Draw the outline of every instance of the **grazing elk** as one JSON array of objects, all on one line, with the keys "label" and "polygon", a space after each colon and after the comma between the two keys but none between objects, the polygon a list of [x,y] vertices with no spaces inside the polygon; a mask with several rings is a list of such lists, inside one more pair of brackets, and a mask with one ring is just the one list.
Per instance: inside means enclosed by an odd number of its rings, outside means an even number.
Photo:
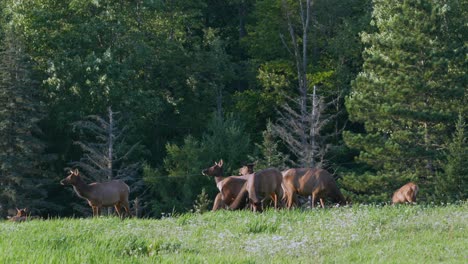
[{"label": "grazing elk", "polygon": [[123,217],[123,212],[121,212],[121,206],[123,206],[127,214],[130,215],[129,203],[128,199],[130,190],[127,184],[120,180],[114,180],[107,182],[100,183],[96,182],[89,184],[85,183],[79,174],[78,168],[74,170],[70,170],[70,174],[60,182],[63,185],[72,185],[78,196],[87,200],[93,211],[93,216],[99,216],[100,207],[107,207],[114,206],[115,209],[119,217]]},{"label": "grazing elk", "polygon": [[[222,158],[219,162],[215,162],[213,166],[203,170],[202,173],[204,175],[214,177],[217,187],[221,193],[218,193],[215,199],[213,207],[213,211],[225,208],[231,205],[234,200],[235,200],[247,179],[248,175],[236,176],[223,177],[224,173],[223,166],[223,161]],[[242,208],[246,205],[239,202],[237,207],[231,209],[237,209]]]},{"label": "grazing elk", "polygon": [[419,188],[415,183],[411,182],[408,183],[404,185],[396,191],[394,193],[392,197],[392,204],[405,203],[416,203],[416,196],[419,190]]},{"label": "grazing elk", "polygon": [[16,208],[17,212],[18,213],[14,216],[9,218],[9,221],[16,222],[22,222],[27,220],[28,216],[26,212],[27,208],[21,209]]},{"label": "grazing elk", "polygon": [[247,196],[253,211],[263,212],[263,204],[266,199],[273,199],[274,204],[274,208],[277,209],[279,201],[283,195],[283,190],[281,185],[282,181],[282,175],[280,171],[274,168],[269,168],[247,175],[248,176],[246,181],[234,202],[230,205],[230,209],[239,208],[239,203],[244,202]]},{"label": "grazing elk", "polygon": [[347,202],[337,186],[333,177],[330,173],[323,169],[305,168],[294,168],[283,171],[283,186],[288,209],[290,209],[297,199],[297,194],[306,196],[310,195],[312,196],[311,203],[311,209],[315,206],[318,198],[322,207],[325,209],[324,198],[329,197],[334,202],[344,204]]}]

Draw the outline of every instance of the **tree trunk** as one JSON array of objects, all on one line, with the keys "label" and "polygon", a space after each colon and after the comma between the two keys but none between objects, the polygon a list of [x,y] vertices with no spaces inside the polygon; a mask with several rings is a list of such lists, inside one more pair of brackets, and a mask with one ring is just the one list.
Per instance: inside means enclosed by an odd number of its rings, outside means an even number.
[{"label": "tree trunk", "polygon": [[[111,107],[108,108],[109,120],[108,139],[109,139],[108,152],[108,159],[107,170],[108,168],[107,177],[107,181],[111,181],[113,177],[113,168],[112,164],[113,158],[113,131],[114,127],[113,116],[113,111],[112,113]],[[107,212],[108,216],[112,215],[112,208],[108,206]]]}]

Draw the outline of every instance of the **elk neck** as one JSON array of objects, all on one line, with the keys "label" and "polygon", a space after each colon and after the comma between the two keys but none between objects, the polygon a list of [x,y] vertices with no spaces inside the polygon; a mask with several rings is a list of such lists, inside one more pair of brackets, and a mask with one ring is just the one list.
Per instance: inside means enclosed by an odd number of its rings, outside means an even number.
[{"label": "elk neck", "polygon": [[221,191],[221,183],[224,179],[224,177],[222,176],[216,176],[214,177],[216,184],[217,188]]},{"label": "elk neck", "polygon": [[74,185],[73,183],[73,187],[76,193],[81,197],[87,199],[85,198],[89,197],[90,191],[90,186],[84,182],[80,177]]}]

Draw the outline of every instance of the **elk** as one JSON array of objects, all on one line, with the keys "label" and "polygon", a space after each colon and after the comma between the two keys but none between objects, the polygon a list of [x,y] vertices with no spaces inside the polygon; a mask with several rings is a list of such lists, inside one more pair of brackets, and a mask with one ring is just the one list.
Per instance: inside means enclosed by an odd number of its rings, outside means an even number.
[{"label": "elk", "polygon": [[278,201],[283,195],[283,190],[281,185],[282,181],[282,175],[280,171],[274,168],[268,168],[248,175],[247,179],[234,202],[230,206],[231,209],[239,208],[241,202],[245,201],[245,200],[248,195],[249,202],[253,211],[263,212],[263,202],[269,198],[273,199],[275,209],[279,208],[278,207]]},{"label": "elk", "polygon": [[88,204],[92,207],[93,213],[93,217],[99,216],[100,207],[107,207],[114,206],[115,209],[119,217],[123,218],[123,212],[121,212],[121,207],[123,206],[127,214],[130,215],[129,203],[128,199],[130,190],[127,184],[120,180],[114,180],[101,183],[95,182],[87,185],[80,176],[78,169],[70,170],[70,174],[60,182],[63,185],[72,185],[78,196],[87,200]]},{"label": "elk", "polygon": [[250,163],[245,165],[239,169],[239,175],[245,175],[252,174],[254,173],[254,169],[255,163]]},{"label": "elk", "polygon": [[392,204],[405,203],[416,203],[416,196],[419,190],[419,188],[415,183],[411,182],[408,183],[404,185],[396,191],[394,193],[392,197]]},{"label": "elk", "polygon": [[9,218],[9,221],[16,222],[21,222],[26,221],[28,217],[26,212],[27,208],[21,209],[16,208],[17,212],[18,213],[14,216]]},{"label": "elk", "polygon": [[335,181],[331,174],[325,170],[321,169],[307,168],[293,168],[282,172],[283,178],[283,186],[288,210],[293,206],[293,204],[297,199],[297,194],[302,195],[312,195],[311,204],[311,208],[314,208],[318,198],[322,207],[325,209],[324,198],[329,197],[334,202],[341,204],[345,204],[347,202],[337,186]]},{"label": "elk", "polygon": [[[223,184],[224,188],[229,188],[232,197],[237,197],[239,191],[242,187],[242,181],[238,180],[233,180],[235,179],[239,179],[239,177],[233,176],[231,177],[236,177],[229,180],[228,180]],[[212,210],[213,211],[215,211],[221,209],[228,209],[228,206],[224,203],[222,194],[220,191],[215,198],[214,203]],[[255,164],[254,163],[250,163],[250,164],[245,165],[239,169],[239,175],[243,176],[254,173],[253,172],[253,168]],[[225,178],[226,179],[230,177]],[[239,205],[242,206],[242,204]],[[237,209],[239,208],[234,208]]]},{"label": "elk", "polygon": [[[222,158],[219,162],[215,162],[213,166],[203,170],[202,173],[204,175],[214,177],[217,186],[220,192],[216,196],[212,210],[213,211],[221,209],[230,206],[237,197],[239,193],[247,179],[248,175],[235,176],[223,177],[224,173],[223,164]],[[245,205],[239,202],[236,208],[232,208],[235,209],[241,208]],[[253,165],[252,168],[253,171]]]}]

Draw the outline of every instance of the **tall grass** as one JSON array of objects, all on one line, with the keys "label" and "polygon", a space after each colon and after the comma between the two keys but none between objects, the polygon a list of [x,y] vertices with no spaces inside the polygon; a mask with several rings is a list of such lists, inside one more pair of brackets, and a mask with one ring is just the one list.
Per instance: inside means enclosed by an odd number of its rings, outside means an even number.
[{"label": "tall grass", "polygon": [[122,221],[117,218],[36,220],[22,223],[0,222],[0,263],[315,263],[441,263],[466,263],[468,259],[468,204],[459,205],[433,206],[358,206],[347,208],[318,209],[301,211],[297,210],[268,211],[258,214],[246,211],[221,211],[202,214],[185,214],[175,217],[167,217],[159,220],[149,219],[127,219]]}]

